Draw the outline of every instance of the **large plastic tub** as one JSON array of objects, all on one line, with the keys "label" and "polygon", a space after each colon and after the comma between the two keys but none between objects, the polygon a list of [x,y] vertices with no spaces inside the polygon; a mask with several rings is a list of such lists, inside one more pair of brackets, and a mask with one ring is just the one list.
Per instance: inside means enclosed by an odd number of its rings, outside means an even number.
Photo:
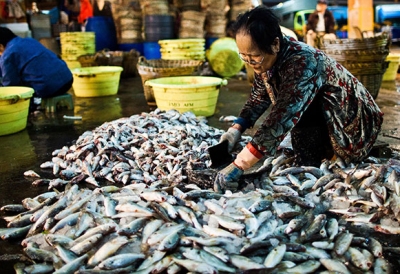
[{"label": "large plastic tub", "polygon": [[159,40],[158,42],[162,48],[174,50],[179,49],[190,49],[194,47],[199,48],[197,47],[201,47],[204,48],[206,40],[203,38],[187,38],[185,39],[173,39]]},{"label": "large plastic tub", "polygon": [[400,58],[400,54],[397,54],[391,53],[386,57],[386,61],[390,61],[390,62],[386,71],[383,76],[383,81],[392,81],[396,80],[397,74],[398,68],[399,70]]},{"label": "large plastic tub", "polygon": [[119,66],[96,66],[90,67],[78,68],[71,70],[74,78],[73,86],[74,94],[78,97],[97,97],[115,95],[118,91],[120,78],[123,68]]},{"label": "large plastic tub", "polygon": [[144,56],[140,56],[137,65],[138,72],[141,77],[143,85],[144,90],[144,94],[148,105],[152,106],[156,105],[153,91],[151,87],[145,85],[145,82],[150,79],[160,78],[164,77],[185,76],[193,76],[202,63],[202,61],[196,60],[171,60],[157,59],[147,60]]},{"label": "large plastic tub", "polygon": [[29,111],[30,98],[33,96],[34,90],[28,87],[21,87],[15,86],[13,87],[0,87],[0,136],[5,135],[11,134],[22,130],[26,128],[27,122],[27,118]]},{"label": "large plastic tub", "polygon": [[168,60],[205,60],[206,55],[205,52],[205,38],[188,38],[186,39],[179,39],[159,40],[158,42],[160,46],[161,58]]},{"label": "large plastic tub", "polygon": [[71,70],[77,68],[81,67],[81,66],[78,60],[78,56],[89,54],[95,54],[95,32],[60,32],[61,55],[62,59],[66,62],[67,65]]},{"label": "large plastic tub", "polygon": [[216,104],[218,99],[220,86],[227,84],[227,80],[216,77],[200,76],[179,76],[175,77],[163,77],[146,81],[145,84],[152,87],[157,107],[162,110],[167,110],[174,109],[182,113],[185,112],[190,111],[199,116],[212,116],[215,112]]}]

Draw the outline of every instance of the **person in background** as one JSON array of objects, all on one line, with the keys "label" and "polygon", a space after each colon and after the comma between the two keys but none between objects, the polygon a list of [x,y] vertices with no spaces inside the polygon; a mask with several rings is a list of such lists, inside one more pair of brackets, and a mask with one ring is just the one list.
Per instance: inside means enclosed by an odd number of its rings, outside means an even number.
[{"label": "person in background", "polygon": [[333,14],[327,9],[328,5],[327,0],[318,0],[317,2],[316,9],[313,13],[309,15],[307,22],[306,29],[306,43],[314,47],[318,45],[318,39],[322,38],[325,39],[336,39],[335,28],[335,20]]},{"label": "person in background", "polygon": [[238,16],[233,28],[239,52],[239,57],[253,68],[255,77],[250,95],[232,126],[221,136],[220,141],[228,140],[229,148],[231,152],[246,129],[253,127],[258,119],[268,110],[267,116],[250,141],[237,155],[235,161],[217,173],[214,183],[215,191],[220,192],[227,189],[234,190],[238,187],[238,180],[245,171],[249,169],[265,156],[277,156],[279,145],[290,132],[292,149],[289,154],[293,157],[292,166],[320,166],[324,159],[331,160],[339,158],[346,164],[361,161],[367,157],[376,140],[383,121],[383,114],[368,91],[359,80],[340,64],[320,50],[282,34],[278,19],[270,9],[264,6],[259,6]]},{"label": "person in background", "polygon": [[89,17],[93,17],[93,8],[90,0],[80,0],[80,13],[78,17],[78,23],[82,24],[86,23],[86,22]]},{"label": "person in background", "polygon": [[92,1],[93,11],[93,16],[100,16],[113,17],[112,14],[112,4],[110,1],[98,0],[94,0]]},{"label": "person in background", "polygon": [[67,93],[72,86],[73,80],[73,76],[70,70],[64,61],[59,58],[55,53],[45,47],[38,41],[32,38],[22,38],[17,36],[9,29],[4,27],[0,27],[0,70],[2,74],[2,86],[24,86],[34,88],[34,94],[31,100],[30,109],[33,112],[39,104],[35,104],[38,98],[46,98],[61,95]]},{"label": "person in background", "polygon": [[62,11],[66,13],[68,17],[68,21],[67,23],[75,21],[77,22],[78,21],[78,17],[80,13],[80,1],[78,0],[64,0],[63,4],[60,9]]}]

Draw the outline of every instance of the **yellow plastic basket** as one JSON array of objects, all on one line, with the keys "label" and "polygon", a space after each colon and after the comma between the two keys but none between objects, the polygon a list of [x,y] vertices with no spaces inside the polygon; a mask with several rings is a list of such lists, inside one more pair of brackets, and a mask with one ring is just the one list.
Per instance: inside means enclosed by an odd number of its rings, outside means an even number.
[{"label": "yellow plastic basket", "polygon": [[212,116],[215,112],[216,104],[218,99],[220,86],[227,84],[227,80],[216,77],[200,76],[184,76],[180,77],[165,77],[146,81],[145,85],[152,87],[158,109],[165,110],[175,109],[182,113],[185,112],[190,111],[199,116]]},{"label": "yellow plastic basket", "polygon": [[64,61],[65,61],[70,69],[75,69],[81,66],[78,60],[79,56],[87,54],[95,54],[95,32],[60,32],[61,56]]},{"label": "yellow plastic basket", "polygon": [[390,62],[386,71],[383,76],[383,81],[392,81],[396,80],[397,74],[398,68],[399,70],[400,60],[400,54],[398,54],[390,53],[385,60]]},{"label": "yellow plastic basket", "polygon": [[27,118],[29,111],[30,98],[33,96],[34,91],[32,88],[24,87],[15,86],[11,87],[0,87],[0,136],[15,133],[22,130],[26,128],[27,122]]},{"label": "yellow plastic basket", "polygon": [[144,56],[140,56],[137,64],[137,68],[138,72],[141,77],[142,82],[144,90],[144,94],[148,105],[155,106],[156,104],[152,88],[144,84],[147,80],[165,77],[182,76],[190,76],[194,74],[202,64],[204,61],[196,60],[171,60],[157,59],[147,60]]},{"label": "yellow plastic basket", "polygon": [[175,49],[189,49],[194,48],[201,47],[205,46],[205,39],[203,38],[189,38],[185,39],[179,39],[159,40],[158,42],[161,48],[170,49],[174,50]]},{"label": "yellow plastic basket", "polygon": [[74,78],[73,87],[74,92],[77,97],[97,97],[115,95],[118,91],[120,78],[123,68],[118,66],[96,66],[90,67],[78,68],[71,70]]}]

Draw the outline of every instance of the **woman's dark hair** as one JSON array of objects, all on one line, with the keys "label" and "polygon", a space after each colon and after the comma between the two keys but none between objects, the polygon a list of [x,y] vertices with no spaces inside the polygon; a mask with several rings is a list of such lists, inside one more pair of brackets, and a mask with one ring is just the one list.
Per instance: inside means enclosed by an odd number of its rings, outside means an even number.
[{"label": "woman's dark hair", "polygon": [[9,41],[16,37],[18,37],[9,29],[4,27],[0,27],[0,44],[2,44],[5,48]]},{"label": "woman's dark hair", "polygon": [[236,20],[232,28],[235,35],[242,32],[250,35],[252,39],[260,50],[264,52],[272,54],[273,53],[271,47],[276,37],[278,37],[281,45],[283,42],[283,36],[280,27],[278,18],[271,9],[266,7],[267,6],[260,5],[251,10],[239,15]]}]

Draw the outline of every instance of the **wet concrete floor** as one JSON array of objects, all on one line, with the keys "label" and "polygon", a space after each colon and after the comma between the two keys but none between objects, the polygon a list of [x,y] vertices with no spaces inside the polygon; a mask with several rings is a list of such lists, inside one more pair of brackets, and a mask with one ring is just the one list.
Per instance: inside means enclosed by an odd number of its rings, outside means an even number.
[{"label": "wet concrete floor", "polygon": [[[26,129],[17,133],[0,137],[0,207],[4,205],[21,202],[23,198],[32,197],[48,190],[47,188],[39,187],[33,187],[30,180],[24,178],[23,172],[27,170],[34,170],[45,177],[45,172],[39,168],[40,164],[51,159],[51,154],[54,150],[65,146],[70,146],[84,131],[91,130],[105,122],[153,110],[146,102],[140,76],[130,78],[121,79],[118,95],[113,96],[90,98],[79,98],[74,96],[74,110],[61,109],[54,113],[42,112],[38,114],[29,116]],[[376,101],[385,114],[383,127],[379,139],[385,150],[379,150],[383,153],[382,157],[392,157],[387,151],[392,151],[394,156],[400,152],[400,73],[395,81],[383,82]],[[230,123],[219,122],[220,116],[237,115],[248,95],[250,90],[250,86],[247,80],[235,78],[229,80],[227,85],[221,87],[218,101],[214,115],[208,118],[210,126],[227,129]],[[21,253],[19,242],[0,241],[0,255]],[[81,120],[64,119],[63,115],[74,116],[82,116]],[[9,265],[0,273],[14,273]],[[396,237],[393,245],[400,246],[400,240]],[[5,227],[6,223],[0,219],[0,228]],[[0,260],[0,265],[6,266],[4,262]],[[73,96],[73,90],[69,91]]]}]

